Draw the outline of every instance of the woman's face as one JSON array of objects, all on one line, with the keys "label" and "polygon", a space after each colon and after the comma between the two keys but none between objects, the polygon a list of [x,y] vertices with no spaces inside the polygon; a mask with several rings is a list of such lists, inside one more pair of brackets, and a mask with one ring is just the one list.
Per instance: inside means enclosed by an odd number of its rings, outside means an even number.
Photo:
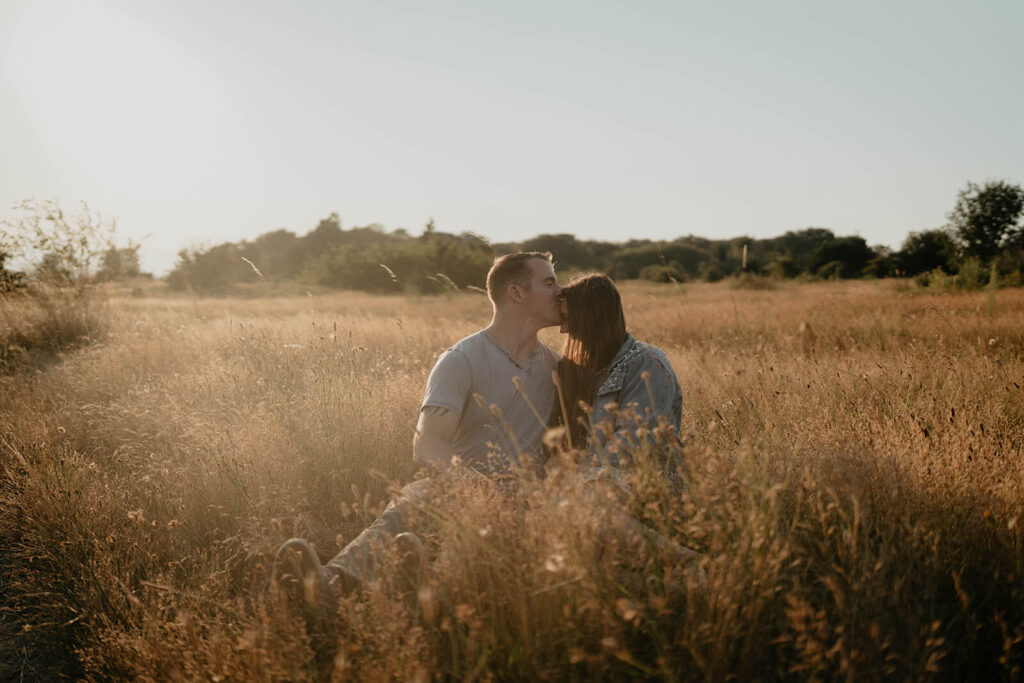
[{"label": "woman's face", "polygon": [[560,306],[561,320],[560,333],[568,333],[568,309],[566,299],[563,294],[560,298]]}]

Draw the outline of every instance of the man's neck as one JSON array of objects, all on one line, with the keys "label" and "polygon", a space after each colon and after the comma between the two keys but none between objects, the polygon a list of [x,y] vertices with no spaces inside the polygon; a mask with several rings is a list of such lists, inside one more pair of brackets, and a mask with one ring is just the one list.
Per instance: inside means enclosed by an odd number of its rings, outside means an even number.
[{"label": "man's neck", "polygon": [[531,353],[536,349],[539,343],[537,335],[538,329],[521,320],[508,316],[496,312],[491,322],[484,330],[493,340],[509,352],[517,363],[524,366],[528,364]]}]

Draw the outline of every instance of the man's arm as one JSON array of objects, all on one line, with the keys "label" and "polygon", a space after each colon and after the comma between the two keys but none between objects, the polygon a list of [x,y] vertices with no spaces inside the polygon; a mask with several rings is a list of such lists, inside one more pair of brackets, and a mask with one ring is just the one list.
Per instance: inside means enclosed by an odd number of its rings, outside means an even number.
[{"label": "man's arm", "polygon": [[443,472],[450,467],[453,454],[453,441],[459,422],[459,416],[451,411],[437,406],[425,406],[420,412],[413,443],[413,460],[421,466],[429,466]]}]

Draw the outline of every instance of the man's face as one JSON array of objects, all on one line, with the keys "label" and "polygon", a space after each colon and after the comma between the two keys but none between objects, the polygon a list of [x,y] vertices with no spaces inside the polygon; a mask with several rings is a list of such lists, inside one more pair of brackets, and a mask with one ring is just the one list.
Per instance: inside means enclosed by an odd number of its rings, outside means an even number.
[{"label": "man's face", "polygon": [[524,296],[523,303],[530,318],[544,327],[559,325],[562,319],[561,312],[561,288],[558,284],[552,264],[548,261],[539,259],[532,259],[528,262],[532,272],[529,282],[529,289],[523,288],[522,292]]}]

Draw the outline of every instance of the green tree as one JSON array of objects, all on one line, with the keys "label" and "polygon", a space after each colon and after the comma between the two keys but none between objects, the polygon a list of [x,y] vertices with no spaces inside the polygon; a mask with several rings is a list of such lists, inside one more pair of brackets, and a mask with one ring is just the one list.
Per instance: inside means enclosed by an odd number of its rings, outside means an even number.
[{"label": "green tree", "polygon": [[816,250],[823,245],[835,239],[834,233],[830,229],[810,227],[797,231],[789,231],[780,237],[772,240],[780,251],[780,256],[788,256],[794,264],[797,272],[811,272],[815,271]]},{"label": "green tree", "polygon": [[344,238],[342,234],[341,220],[337,212],[332,212],[328,217],[320,221],[318,226],[301,239],[308,258],[314,258],[330,250],[344,242]]},{"label": "green tree", "polygon": [[865,277],[878,278],[883,278],[892,275],[895,268],[895,258],[890,248],[884,245],[876,245],[871,248],[874,254],[860,273]]},{"label": "green tree", "polygon": [[867,265],[876,255],[863,238],[854,236],[834,238],[818,245],[813,254],[809,270],[823,277],[830,278],[838,277],[845,278],[853,278],[859,276]]},{"label": "green tree", "polygon": [[912,276],[938,268],[950,271],[956,257],[956,246],[953,238],[947,230],[937,229],[910,233],[903,242],[900,250],[895,257],[900,271],[907,276]]},{"label": "green tree", "polygon": [[974,256],[988,261],[996,257],[1004,249],[1024,245],[1024,227],[1018,223],[1024,209],[1024,188],[1004,181],[988,181],[983,187],[970,182],[959,192],[957,203],[949,215],[950,225],[955,232],[967,256]]},{"label": "green tree", "polygon": [[301,271],[304,264],[304,255],[302,251],[300,239],[291,231],[284,229],[279,229],[261,235],[250,245],[254,255],[250,258],[268,279],[285,279],[294,278]]},{"label": "green tree", "polygon": [[97,275],[99,279],[108,280],[114,280],[123,278],[138,277],[141,272],[140,260],[138,252],[141,245],[129,241],[129,245],[125,247],[112,246],[102,254],[100,262],[100,269]]},{"label": "green tree", "polygon": [[178,254],[178,260],[173,271],[168,275],[168,283],[171,289],[178,290],[189,288],[199,291],[209,292],[228,291],[237,283],[258,282],[261,277],[245,259],[251,260],[247,254],[248,243],[229,243],[214,246],[206,250],[191,248],[182,249]]},{"label": "green tree", "polygon": [[556,263],[559,267],[566,268],[584,269],[592,266],[590,253],[587,247],[587,243],[579,241],[573,234],[543,234],[529,239],[521,243],[519,249],[526,251],[550,252],[554,255]]}]

